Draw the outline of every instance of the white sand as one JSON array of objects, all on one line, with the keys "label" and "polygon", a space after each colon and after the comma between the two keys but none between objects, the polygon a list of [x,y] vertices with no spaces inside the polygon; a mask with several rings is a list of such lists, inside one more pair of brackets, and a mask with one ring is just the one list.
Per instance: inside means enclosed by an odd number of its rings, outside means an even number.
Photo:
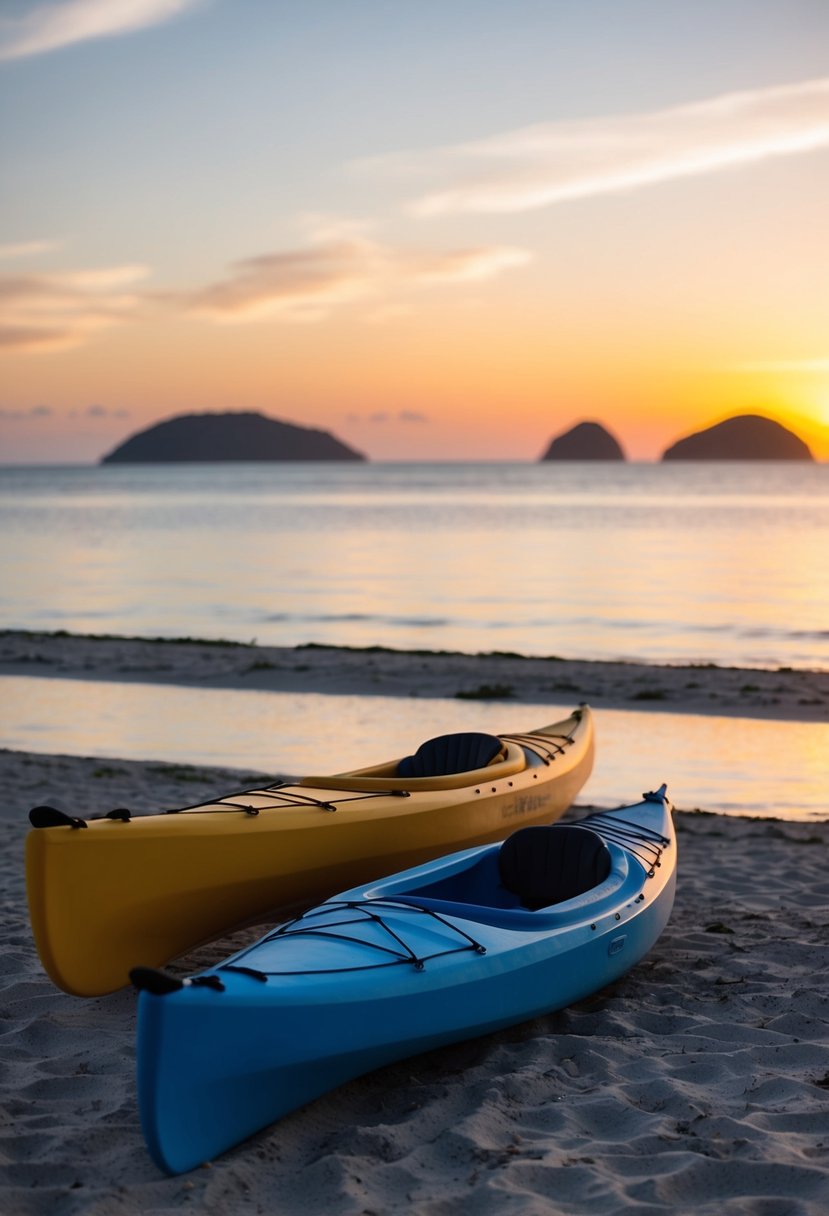
[{"label": "white sand", "polygon": [[[135,994],[128,990],[99,1000],[78,1000],[55,990],[40,969],[27,922],[22,855],[28,808],[46,802],[89,813],[126,805],[137,811],[189,803],[248,783],[254,774],[174,765],[36,755],[1,751],[0,872],[4,942],[0,974],[0,1213],[43,1216],[194,1213],[365,1216],[410,1212],[432,1216],[696,1213],[707,1216],[826,1216],[829,1204],[829,822],[808,825],[679,813],[679,882],[675,909],[667,930],[646,960],[615,985],[567,1010],[495,1035],[394,1065],[334,1091],[211,1164],[184,1177],[167,1179],[150,1163],[139,1128],[134,1079]],[[577,664],[512,658],[289,650],[49,637],[22,633],[0,635],[0,672],[164,681],[201,685],[444,696],[498,684],[512,686],[515,700],[542,700],[569,681],[592,704],[827,720],[829,674]],[[182,960],[187,970],[210,965],[231,951],[225,940]]]}]

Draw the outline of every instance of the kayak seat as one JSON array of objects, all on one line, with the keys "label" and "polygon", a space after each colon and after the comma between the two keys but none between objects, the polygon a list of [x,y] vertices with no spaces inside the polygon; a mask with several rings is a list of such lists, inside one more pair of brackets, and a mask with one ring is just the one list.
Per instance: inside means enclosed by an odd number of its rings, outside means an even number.
[{"label": "kayak seat", "polygon": [[503,754],[504,746],[498,737],[478,732],[463,732],[436,737],[423,743],[413,755],[404,758],[398,763],[397,776],[407,778],[441,777],[485,767]]},{"label": "kayak seat", "polygon": [[503,885],[520,899],[522,906],[532,910],[537,910],[584,894],[607,879],[611,870],[611,855],[603,839],[591,829],[572,825],[524,827],[511,835],[502,843],[498,856],[500,878]]}]

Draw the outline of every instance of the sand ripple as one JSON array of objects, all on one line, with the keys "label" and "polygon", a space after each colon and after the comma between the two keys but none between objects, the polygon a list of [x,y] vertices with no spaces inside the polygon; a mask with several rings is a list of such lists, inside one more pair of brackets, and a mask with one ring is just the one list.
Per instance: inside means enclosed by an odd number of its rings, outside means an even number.
[{"label": "sand ripple", "polygon": [[[130,992],[83,1002],[56,991],[40,971],[25,917],[21,859],[26,804],[11,802],[0,820],[4,949],[0,955],[0,1208],[17,1216],[128,1216],[191,1212],[355,1216],[409,1212],[430,1216],[526,1216],[696,1213],[703,1216],[824,1216],[829,1209],[829,891],[827,857],[829,826],[679,815],[680,880],[673,920],[648,958],[621,981],[574,1007],[498,1034],[408,1060],[349,1084],[294,1114],[216,1162],[179,1179],[161,1177],[145,1153],[136,1106],[134,1076],[135,998]],[[142,771],[119,762],[135,796]],[[228,951],[226,942],[197,957],[220,957]]]}]

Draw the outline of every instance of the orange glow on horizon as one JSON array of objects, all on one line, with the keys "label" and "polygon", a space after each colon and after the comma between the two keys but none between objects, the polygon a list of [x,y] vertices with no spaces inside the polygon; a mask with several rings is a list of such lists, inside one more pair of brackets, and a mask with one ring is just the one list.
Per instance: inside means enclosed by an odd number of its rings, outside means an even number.
[{"label": "orange glow on horizon", "polygon": [[713,324],[687,333],[649,306],[645,321],[614,312],[601,316],[588,299],[549,315],[545,301],[495,292],[486,296],[475,291],[434,300],[433,307],[374,321],[359,313],[314,324],[213,327],[187,317],[161,326],[151,322],[105,333],[86,346],[45,356],[10,358],[21,415],[54,400],[49,416],[1,420],[3,449],[27,433],[32,453],[50,446],[54,459],[96,459],[129,435],[169,416],[203,411],[254,410],[302,425],[328,429],[375,460],[538,460],[554,436],[583,420],[596,420],[613,432],[630,460],[657,460],[674,441],[737,414],[758,413],[775,419],[802,437],[817,460],[829,460],[829,390],[826,373],[743,369]]}]

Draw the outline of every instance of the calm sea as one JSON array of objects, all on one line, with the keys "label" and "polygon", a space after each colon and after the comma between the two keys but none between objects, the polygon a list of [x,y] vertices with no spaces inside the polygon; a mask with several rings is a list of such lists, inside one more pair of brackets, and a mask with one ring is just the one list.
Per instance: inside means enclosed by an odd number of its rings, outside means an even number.
[{"label": "calm sea", "polygon": [[532,655],[829,668],[829,465],[776,464],[493,464],[251,465],[0,468],[0,627],[160,636],[184,635],[283,644],[314,642],[473,651],[510,650]]}]

